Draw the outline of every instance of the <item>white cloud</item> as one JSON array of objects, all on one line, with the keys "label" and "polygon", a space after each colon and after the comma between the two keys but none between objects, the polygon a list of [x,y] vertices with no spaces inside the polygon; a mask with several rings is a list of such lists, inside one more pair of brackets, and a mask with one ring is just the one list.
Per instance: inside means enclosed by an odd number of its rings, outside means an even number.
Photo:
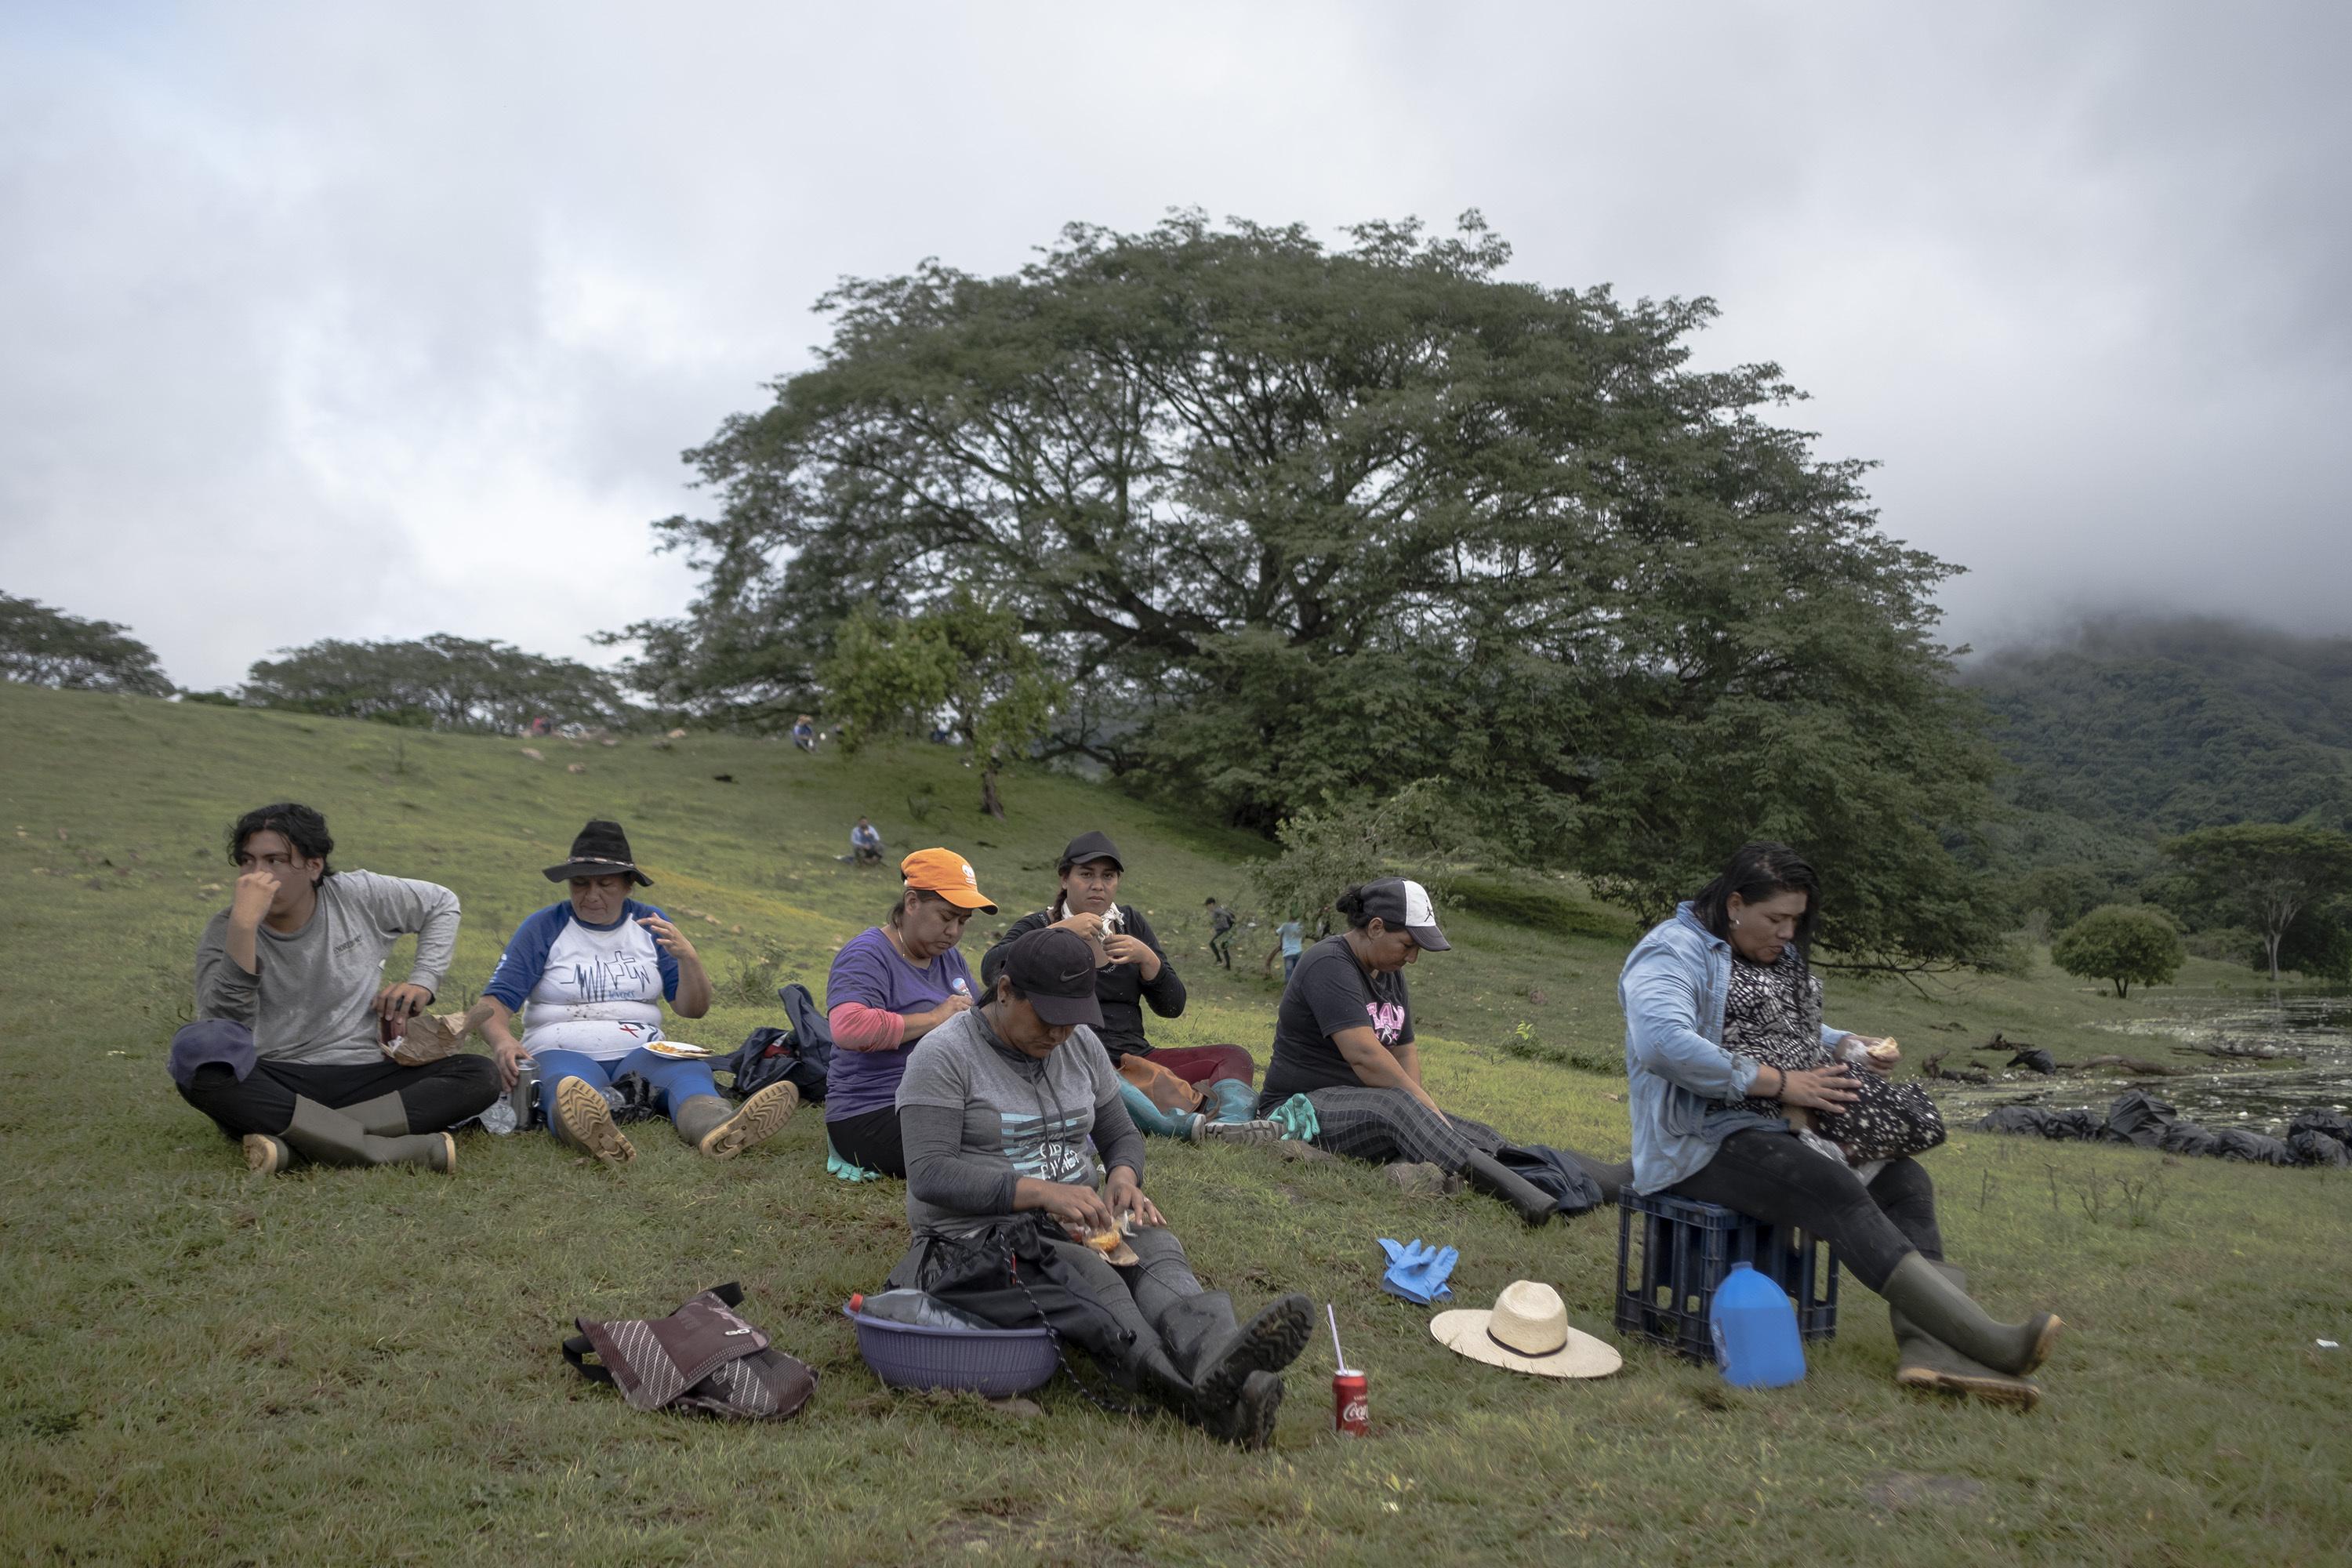
[{"label": "white cloud", "polygon": [[187,684],[233,682],[266,649],[321,637],[451,630],[586,658],[585,632],[682,606],[690,586],[680,562],[651,554],[647,521],[696,504],[677,456],[799,363],[823,327],[807,308],[837,276],[899,270],[929,254],[979,271],[1012,268],[1071,218],[1139,227],[1171,205],[1317,225],[1481,206],[1517,247],[1519,276],[1640,295],[1712,293],[1727,310],[1705,356],[1776,359],[1816,397],[1793,412],[1830,453],[1883,459],[1873,484],[1891,531],[1973,568],[1948,596],[1958,633],[1979,638],[2074,605],[2139,597],[2342,628],[2340,593],[2310,562],[2340,552],[2347,379],[2343,181],[2348,114],[2330,76],[2348,27],[2336,8],[1728,6],[808,7],[240,5],[186,13],[30,7],[0,24],[0,587],[133,625]]}]

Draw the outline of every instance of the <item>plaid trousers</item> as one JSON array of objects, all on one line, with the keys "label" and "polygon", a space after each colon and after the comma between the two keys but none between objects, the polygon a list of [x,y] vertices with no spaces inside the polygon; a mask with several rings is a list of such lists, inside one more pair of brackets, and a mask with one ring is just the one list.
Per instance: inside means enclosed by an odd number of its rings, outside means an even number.
[{"label": "plaid trousers", "polygon": [[1450,1173],[1464,1171],[1473,1154],[1491,1154],[1506,1142],[1493,1128],[1463,1118],[1438,1115],[1402,1089],[1365,1087],[1339,1087],[1311,1090],[1307,1097],[1315,1108],[1319,1130],[1314,1141],[1318,1146],[1342,1156],[1380,1163],[1397,1162],[1433,1163]]}]

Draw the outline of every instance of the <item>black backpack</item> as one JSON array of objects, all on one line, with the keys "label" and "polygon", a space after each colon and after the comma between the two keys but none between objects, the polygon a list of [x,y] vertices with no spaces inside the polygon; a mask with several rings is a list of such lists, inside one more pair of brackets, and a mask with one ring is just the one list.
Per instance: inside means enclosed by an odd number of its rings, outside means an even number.
[{"label": "black backpack", "polygon": [[733,1073],[732,1093],[740,1100],[779,1080],[793,1082],[803,1102],[823,1102],[834,1048],[827,1022],[806,987],[796,983],[778,989],[789,1022],[785,1027],[763,1026],[753,1031],[735,1052],[709,1063],[713,1069]]}]

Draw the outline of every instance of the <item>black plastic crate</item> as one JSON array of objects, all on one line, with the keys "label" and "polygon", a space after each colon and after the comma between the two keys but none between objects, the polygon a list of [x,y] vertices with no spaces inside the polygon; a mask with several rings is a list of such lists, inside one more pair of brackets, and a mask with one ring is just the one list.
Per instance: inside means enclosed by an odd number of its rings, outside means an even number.
[{"label": "black plastic crate", "polygon": [[1797,1227],[1769,1226],[1720,1205],[1662,1194],[1645,1196],[1628,1189],[1622,1193],[1616,1325],[1620,1332],[1648,1340],[1696,1360],[1713,1362],[1715,1354],[1710,1322],[1712,1297],[1735,1263],[1747,1263],[1777,1283],[1795,1302],[1801,1338],[1823,1341],[1834,1337],[1839,1281],[1836,1256],[1827,1243]]}]

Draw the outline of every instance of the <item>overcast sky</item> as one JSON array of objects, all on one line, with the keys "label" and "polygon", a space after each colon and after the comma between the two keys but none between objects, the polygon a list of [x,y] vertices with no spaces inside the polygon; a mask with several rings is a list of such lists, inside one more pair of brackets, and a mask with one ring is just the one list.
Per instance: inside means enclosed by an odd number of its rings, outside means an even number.
[{"label": "overcast sky", "polygon": [[2078,609],[2141,602],[2239,613],[2307,630],[2352,631],[2345,503],[2352,476],[2352,95],[2342,84],[2352,9],[2339,5],[361,5],[173,6],[0,0],[0,588],[132,626],[184,685],[233,684],[267,650],[329,636],[399,637],[445,629],[602,661],[584,634],[683,607],[692,584],[681,562],[651,553],[648,521],[697,505],[678,459],[824,334],[808,306],[839,275],[897,272],[929,255],[974,271],[1010,270],[1072,218],[1140,228],[1174,205],[1313,226],[1482,208],[1531,281],[1717,299],[1705,361],[1776,360],[1814,399],[1793,412],[1828,456],[1868,457],[1887,531],[1970,569],[1945,595],[1954,635],[1988,644]]}]

